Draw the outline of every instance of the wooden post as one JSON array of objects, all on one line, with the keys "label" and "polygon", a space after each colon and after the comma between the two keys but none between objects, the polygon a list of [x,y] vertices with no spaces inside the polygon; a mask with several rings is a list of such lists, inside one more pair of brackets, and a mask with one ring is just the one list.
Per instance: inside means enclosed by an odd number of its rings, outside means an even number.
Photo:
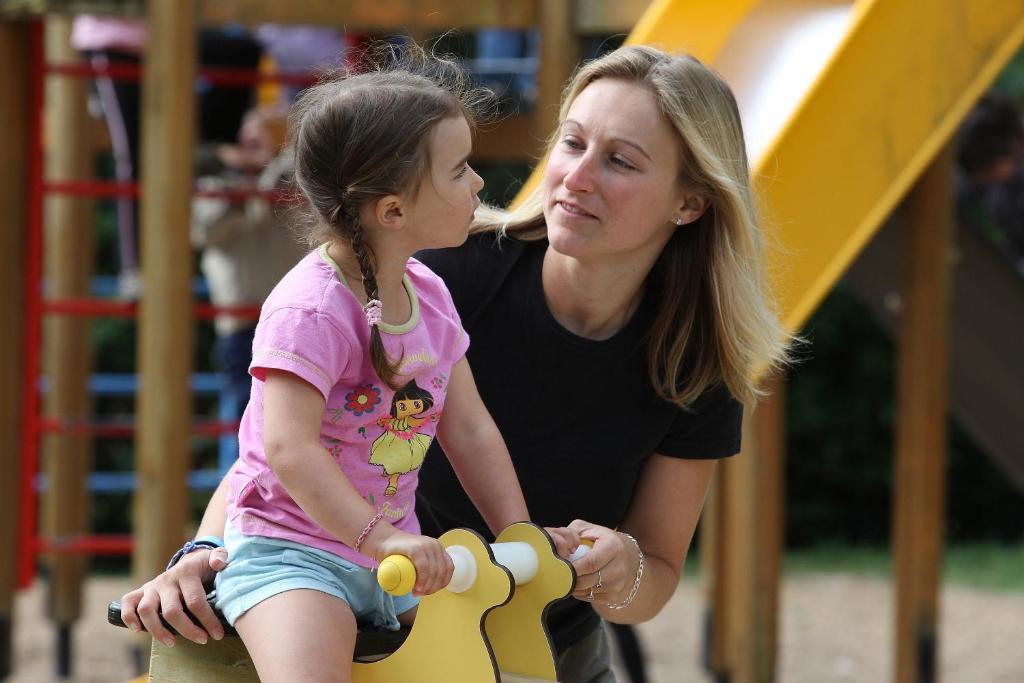
[{"label": "wooden post", "polygon": [[20,469],[18,439],[13,436],[21,433],[21,382],[24,348],[24,316],[26,185],[27,141],[29,137],[29,104],[30,40],[27,22],[20,21],[0,21],[0,90],[0,129],[7,139],[0,146],[0,279],[0,306],[9,322],[6,333],[0,335],[0,431],[7,436],[0,452],[0,546],[5,550],[0,555],[0,679],[5,679],[11,670],[12,622],[16,577],[17,540]]},{"label": "wooden post", "polygon": [[950,147],[941,152],[912,189],[905,206],[906,226],[904,252],[904,306],[900,329],[895,468],[893,546],[895,573],[895,682],[900,683],[930,683],[936,680],[938,595],[943,547],[949,356],[948,350],[951,273],[948,258],[951,242],[953,208],[951,196],[952,153]]},{"label": "wooden post", "polygon": [[718,565],[712,597],[715,601],[709,645],[712,671],[718,680],[734,683],[766,683],[775,679],[779,579],[783,544],[785,409],[785,384],[782,378],[773,377],[765,381],[770,396],[744,417],[742,454],[724,462],[720,470],[722,503],[717,507],[719,518]]},{"label": "wooden post", "polygon": [[727,498],[729,494],[725,481],[724,466],[719,466],[716,470],[700,521],[700,554],[703,585],[706,601],[703,629],[703,665],[716,682],[723,683],[728,680],[728,674],[731,668],[728,656],[726,635],[729,605],[728,581],[724,573],[728,563],[727,551],[729,546],[725,541],[725,532],[728,510]]},{"label": "wooden post", "polygon": [[570,0],[547,0],[539,3],[537,9],[541,35],[538,74],[538,95],[533,120],[533,136],[538,148],[531,153],[534,157],[540,153],[546,140],[553,132],[558,119],[558,112],[563,88],[576,67],[579,59],[578,39],[574,29],[573,4]]},{"label": "wooden post", "polygon": [[[42,439],[42,461],[49,487],[43,497],[41,529],[54,542],[88,532],[88,496],[86,480],[90,465],[90,439],[83,435],[54,434]],[[93,254],[92,200],[52,195],[46,202],[44,251],[49,298],[81,297],[88,296]],[[91,363],[88,319],[72,316],[50,316],[44,323],[43,349],[44,371],[49,381],[43,410],[48,416],[64,420],[83,420],[91,415],[88,379]],[[86,104],[87,81],[79,78],[49,78],[46,85],[46,169],[51,180],[73,180],[91,176],[88,116]],[[87,563],[83,555],[56,554],[49,558],[50,573],[48,609],[58,628],[58,676],[67,677],[71,669],[71,626],[80,616],[82,583]],[[53,14],[46,19],[46,53],[48,61],[67,63],[77,61],[79,55],[70,47],[71,17]]]},{"label": "wooden post", "polygon": [[731,683],[748,683],[749,663],[745,658],[752,648],[751,629],[753,614],[754,587],[752,568],[756,560],[756,543],[753,526],[756,519],[756,501],[754,496],[757,466],[757,453],[752,415],[748,412],[743,419],[743,448],[739,455],[722,463],[723,486],[726,490],[722,544],[726,546],[723,550],[724,563],[720,571],[720,577],[724,584],[722,588],[728,595],[719,626],[723,631],[727,673],[722,679]]},{"label": "wooden post", "polygon": [[781,579],[781,560],[784,549],[785,503],[786,410],[787,399],[785,378],[782,374],[766,379],[765,386],[770,395],[757,407],[753,415],[759,464],[756,482],[758,500],[755,524],[756,560],[752,570],[754,574],[754,595],[752,633],[753,680],[763,683],[775,680],[778,634],[779,595]]},{"label": "wooden post", "polygon": [[142,296],[139,317],[138,355],[140,383],[137,412],[136,463],[138,482],[134,507],[134,572],[138,584],[163,570],[169,556],[183,541],[187,519],[187,481],[192,397],[189,388],[193,346],[192,301],[190,287],[192,255],[189,238],[195,111],[194,82],[196,55],[195,3],[191,1],[153,0],[148,4],[149,40],[145,55],[142,112],[141,236]]}]

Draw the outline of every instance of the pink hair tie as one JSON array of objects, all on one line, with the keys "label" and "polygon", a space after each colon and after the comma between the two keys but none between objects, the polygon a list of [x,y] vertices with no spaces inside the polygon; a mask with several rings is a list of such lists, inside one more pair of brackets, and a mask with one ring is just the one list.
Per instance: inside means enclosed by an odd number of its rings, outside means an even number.
[{"label": "pink hair tie", "polygon": [[379,324],[382,319],[382,302],[377,299],[371,299],[364,307],[364,312],[366,316],[367,323],[371,328]]}]

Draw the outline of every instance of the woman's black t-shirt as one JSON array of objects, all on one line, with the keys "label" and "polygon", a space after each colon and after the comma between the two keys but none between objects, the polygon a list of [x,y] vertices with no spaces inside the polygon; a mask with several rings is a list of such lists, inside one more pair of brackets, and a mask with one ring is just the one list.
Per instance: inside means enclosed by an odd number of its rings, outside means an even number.
[{"label": "woman's black t-shirt", "polygon": [[[631,320],[613,338],[597,341],[581,338],[563,328],[550,313],[542,290],[541,269],[547,241],[523,242],[488,234],[473,236],[460,248],[422,252],[416,256],[444,279],[471,340],[467,357],[481,396],[507,443],[533,522],[543,526],[564,526],[576,518],[614,528],[625,518],[644,462],[654,453],[677,458],[710,459],[734,455],[740,448],[741,405],[723,388],[710,389],[687,412],[657,396],[649,379],[645,356],[645,333],[654,319],[656,301],[649,291]],[[417,512],[425,534],[438,535],[454,527],[470,527],[489,538],[490,532],[462,488],[436,439],[421,469],[417,496]],[[549,610],[549,627],[559,651],[588,634],[600,622],[588,604],[569,598]]]}]

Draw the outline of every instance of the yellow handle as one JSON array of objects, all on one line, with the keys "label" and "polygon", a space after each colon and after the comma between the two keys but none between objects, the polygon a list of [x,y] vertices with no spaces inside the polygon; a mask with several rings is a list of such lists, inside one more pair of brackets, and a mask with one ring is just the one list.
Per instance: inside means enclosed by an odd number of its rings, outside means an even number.
[{"label": "yellow handle", "polygon": [[390,555],[383,560],[377,570],[377,582],[385,592],[395,596],[405,595],[413,589],[416,581],[416,570],[410,559],[402,555]]}]

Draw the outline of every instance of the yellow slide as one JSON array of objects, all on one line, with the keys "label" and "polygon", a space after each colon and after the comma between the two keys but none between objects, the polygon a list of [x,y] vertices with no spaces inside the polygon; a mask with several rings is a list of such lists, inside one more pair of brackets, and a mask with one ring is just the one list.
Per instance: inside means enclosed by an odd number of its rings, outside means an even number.
[{"label": "yellow slide", "polygon": [[753,172],[765,207],[766,224],[783,248],[772,252],[771,268],[786,325],[791,329],[800,328],[942,146],[951,138],[961,120],[1024,41],[1024,0],[655,0],[638,22],[626,42],[689,52],[720,72],[734,88],[743,118]]}]

